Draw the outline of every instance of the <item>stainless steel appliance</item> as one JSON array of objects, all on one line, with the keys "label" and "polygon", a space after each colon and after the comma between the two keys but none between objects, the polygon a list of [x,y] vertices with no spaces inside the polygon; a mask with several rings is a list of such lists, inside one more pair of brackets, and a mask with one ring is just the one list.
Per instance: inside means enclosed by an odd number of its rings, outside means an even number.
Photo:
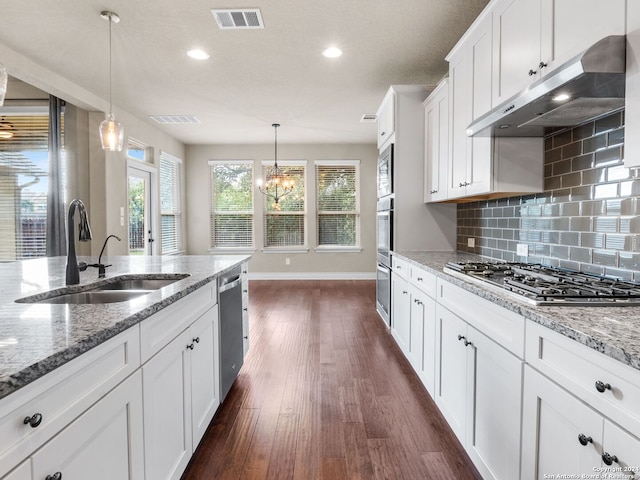
[{"label": "stainless steel appliance", "polygon": [[504,292],[530,304],[538,306],[550,305],[557,306],[640,306],[640,284],[619,279],[536,264],[481,261],[483,262],[448,262],[443,270],[452,275]]},{"label": "stainless steel appliance", "polygon": [[378,200],[377,205],[377,225],[376,229],[377,245],[376,305],[376,309],[386,324],[390,326],[391,290],[391,252],[393,248],[393,204],[394,200],[393,179],[393,143],[380,153],[378,160],[377,183]]},{"label": "stainless steel appliance", "polygon": [[242,312],[242,290],[241,267],[239,266],[218,277],[218,287],[220,342],[220,401],[224,400],[240,370],[243,364],[243,335]]}]

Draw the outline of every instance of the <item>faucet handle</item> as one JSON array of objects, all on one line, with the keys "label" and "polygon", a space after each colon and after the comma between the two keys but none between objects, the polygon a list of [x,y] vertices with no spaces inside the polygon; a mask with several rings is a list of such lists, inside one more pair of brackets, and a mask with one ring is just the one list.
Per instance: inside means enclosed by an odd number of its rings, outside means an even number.
[{"label": "faucet handle", "polygon": [[78,263],[78,267],[79,271],[83,271],[87,270],[88,265],[89,266],[86,262],[82,261]]}]

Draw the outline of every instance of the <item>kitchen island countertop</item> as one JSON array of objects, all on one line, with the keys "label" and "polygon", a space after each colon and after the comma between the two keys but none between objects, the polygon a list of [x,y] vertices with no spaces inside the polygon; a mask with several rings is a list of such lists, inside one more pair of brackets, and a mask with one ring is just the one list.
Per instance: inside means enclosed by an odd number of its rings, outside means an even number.
[{"label": "kitchen island countertop", "polygon": [[634,368],[640,369],[640,307],[627,306],[619,307],[597,306],[582,307],[566,306],[533,306],[512,296],[487,287],[482,286],[445,273],[443,269],[447,262],[474,261],[501,261],[464,252],[399,251],[394,254],[464,289],[546,327]]},{"label": "kitchen island countertop", "polygon": [[[183,297],[212,281],[235,266],[249,259],[249,255],[205,255],[201,256],[142,256],[108,257],[107,279],[98,279],[97,270],[92,268],[80,273],[80,285],[65,287],[65,257],[41,258],[0,264],[0,398],[4,397],[168,306]],[[57,289],[76,291],[90,284],[121,275],[150,273],[167,274],[189,274],[189,276],[170,285],[130,301],[99,304],[57,304],[15,303],[18,299]],[[92,264],[92,258],[78,258]]]}]

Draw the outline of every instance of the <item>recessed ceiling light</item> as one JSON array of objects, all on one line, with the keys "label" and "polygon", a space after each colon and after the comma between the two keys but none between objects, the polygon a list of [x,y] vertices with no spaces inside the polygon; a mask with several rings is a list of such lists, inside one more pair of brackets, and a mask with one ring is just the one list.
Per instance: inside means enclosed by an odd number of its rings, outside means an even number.
[{"label": "recessed ceiling light", "polygon": [[560,94],[554,97],[553,96],[553,101],[559,102],[568,100],[571,97],[567,94]]},{"label": "recessed ceiling light", "polygon": [[337,58],[341,56],[343,52],[342,51],[342,50],[336,47],[330,47],[323,50],[322,55],[328,58]]},{"label": "recessed ceiling light", "polygon": [[210,55],[204,51],[200,49],[192,49],[187,52],[188,56],[194,59],[201,60],[205,60],[210,58]]}]

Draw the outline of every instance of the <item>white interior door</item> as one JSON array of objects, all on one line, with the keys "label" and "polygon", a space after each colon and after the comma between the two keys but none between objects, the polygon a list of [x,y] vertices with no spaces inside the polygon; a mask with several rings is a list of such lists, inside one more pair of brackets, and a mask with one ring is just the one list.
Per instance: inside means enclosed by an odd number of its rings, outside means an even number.
[{"label": "white interior door", "polygon": [[128,243],[129,255],[151,255],[154,253],[153,244],[154,240],[152,224],[152,201],[151,203],[152,176],[152,172],[130,166],[128,168],[128,204],[129,212]]}]

